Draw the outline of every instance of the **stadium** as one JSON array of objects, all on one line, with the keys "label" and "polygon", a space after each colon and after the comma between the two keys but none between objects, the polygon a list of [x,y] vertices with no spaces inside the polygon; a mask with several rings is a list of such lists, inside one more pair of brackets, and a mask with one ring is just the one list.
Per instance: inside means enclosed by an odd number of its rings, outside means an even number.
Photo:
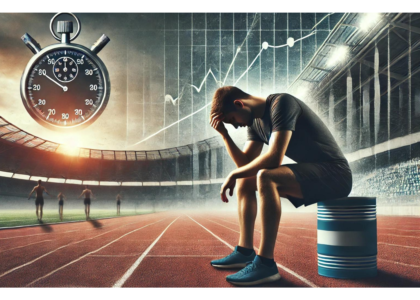
[{"label": "stadium", "polygon": [[[296,209],[287,199],[281,199],[282,212],[274,256],[282,280],[263,285],[271,287],[419,287],[420,189],[420,15],[416,13],[201,13],[157,14],[77,14],[86,28],[100,22],[112,41],[102,54],[109,71],[112,85],[109,103],[102,116],[93,124],[79,133],[63,134],[50,131],[33,121],[21,105],[19,94],[20,75],[31,55],[15,32],[32,30],[43,45],[52,44],[48,32],[43,32],[41,25],[29,25],[35,20],[40,24],[49,23],[50,14],[0,14],[5,22],[13,22],[17,27],[11,32],[0,32],[0,88],[5,91],[0,100],[0,287],[233,287],[224,278],[231,273],[229,269],[217,270],[210,265],[210,260],[228,255],[237,244],[239,233],[236,195],[226,204],[220,200],[220,188],[228,174],[236,168],[221,137],[209,124],[210,105],[216,88],[226,85],[236,85],[251,94],[265,96],[275,93],[290,93],[305,102],[328,127],[348,161],[353,175],[353,185],[349,197],[376,197],[377,229],[377,277],[348,280],[318,276],[317,235],[317,204]],[[46,196],[42,224],[36,218],[33,200],[27,197],[39,179],[52,196]],[[90,220],[85,220],[83,202],[79,197],[86,185],[93,193]],[[246,140],[246,130],[228,127],[234,141],[241,150]],[[59,220],[57,196],[60,192],[66,195],[63,220]],[[258,214],[254,232],[254,248],[259,247],[262,225]],[[95,30],[79,37],[78,43],[89,44]],[[121,215],[116,214],[116,197],[122,196]],[[18,60],[11,57],[15,54],[26,58]],[[129,35],[124,33],[127,28],[134,28]],[[289,158],[282,163],[294,163]]]}]

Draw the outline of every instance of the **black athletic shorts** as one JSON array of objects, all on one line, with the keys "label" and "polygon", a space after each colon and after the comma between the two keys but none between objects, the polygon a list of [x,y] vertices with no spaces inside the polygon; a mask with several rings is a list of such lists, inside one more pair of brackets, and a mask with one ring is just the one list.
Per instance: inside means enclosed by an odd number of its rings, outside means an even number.
[{"label": "black athletic shorts", "polygon": [[91,199],[89,198],[85,198],[84,201],[85,206],[86,205],[90,205],[91,203]]},{"label": "black athletic shorts", "polygon": [[35,205],[38,206],[38,205],[43,206],[44,206],[44,198],[42,197],[37,197],[35,201]]},{"label": "black athletic shorts", "polygon": [[64,201],[63,200],[59,200],[59,206],[63,206],[64,205]]},{"label": "black athletic shorts", "polygon": [[289,196],[288,198],[291,203],[296,207],[303,205],[307,206],[322,201],[329,200],[348,196],[352,188],[352,173],[347,160],[335,160],[335,161],[312,163],[306,163],[288,164],[282,165],[289,167],[293,172],[300,185],[304,199],[301,199]]},{"label": "black athletic shorts", "polygon": [[117,205],[120,205],[122,203],[119,201],[117,201]]}]

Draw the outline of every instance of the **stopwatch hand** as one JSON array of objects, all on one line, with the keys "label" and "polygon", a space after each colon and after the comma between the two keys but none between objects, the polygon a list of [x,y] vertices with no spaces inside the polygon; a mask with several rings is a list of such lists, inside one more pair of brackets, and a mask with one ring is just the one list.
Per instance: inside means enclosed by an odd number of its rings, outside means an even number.
[{"label": "stopwatch hand", "polygon": [[52,79],[52,78],[45,74],[43,75],[53,82],[63,89],[65,91],[66,91],[69,89],[65,86],[63,86],[56,81]]}]

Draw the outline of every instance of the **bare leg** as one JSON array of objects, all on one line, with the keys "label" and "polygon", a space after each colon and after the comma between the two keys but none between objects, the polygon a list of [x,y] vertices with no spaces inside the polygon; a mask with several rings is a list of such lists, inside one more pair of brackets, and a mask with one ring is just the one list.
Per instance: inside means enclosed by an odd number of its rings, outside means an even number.
[{"label": "bare leg", "polygon": [[260,243],[259,255],[268,258],[272,259],[274,254],[274,249],[279,225],[281,214],[281,206],[280,197],[286,197],[290,195],[297,198],[303,198],[300,186],[290,168],[284,166],[275,169],[265,170],[260,170],[257,177],[258,190],[261,204],[260,205],[262,221],[262,237]]},{"label": "bare leg", "polygon": [[88,205],[86,203],[85,205],[85,215],[87,220],[88,216],[88,210],[87,209]]},{"label": "bare leg", "polygon": [[44,206],[40,205],[40,220],[42,220],[43,214],[43,207]]},{"label": "bare leg", "polygon": [[257,212],[256,187],[256,177],[237,179],[237,187],[238,209],[240,228],[239,246],[251,249],[253,249],[253,237],[255,221]]},{"label": "bare leg", "polygon": [[90,206],[88,203],[87,208],[87,218],[91,217],[90,216]]},{"label": "bare leg", "polygon": [[39,211],[39,205],[36,205],[36,214],[38,221],[39,219],[39,214],[38,209]]}]

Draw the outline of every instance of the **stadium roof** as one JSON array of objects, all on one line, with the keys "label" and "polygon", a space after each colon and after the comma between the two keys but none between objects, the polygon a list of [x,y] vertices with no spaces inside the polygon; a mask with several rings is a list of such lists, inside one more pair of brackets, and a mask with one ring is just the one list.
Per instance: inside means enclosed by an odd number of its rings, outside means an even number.
[{"label": "stadium roof", "polygon": [[[408,29],[408,25],[403,23],[403,19],[407,18],[408,14],[387,13],[381,14],[357,13],[346,13],[336,25],[329,35],[302,72],[289,87],[288,91],[298,96],[302,90],[314,90],[317,95],[321,93],[323,89],[318,89],[320,85],[325,86],[326,82],[332,81],[344,72],[346,72],[351,64],[357,62],[356,57],[363,55],[365,51],[376,39],[379,35],[384,34],[389,25],[392,28],[404,28]],[[333,61],[340,47],[346,51],[340,55],[343,56],[347,53],[349,61],[343,64],[334,64]],[[369,20],[374,14],[376,18],[369,27],[363,24],[369,25]]]},{"label": "stadium roof", "polygon": [[39,150],[53,152],[76,157],[87,158],[110,160],[135,161],[154,160],[175,158],[181,156],[188,156],[192,154],[195,145],[197,146],[198,152],[206,151],[212,148],[218,148],[222,146],[222,141],[218,136],[193,144],[177,147],[159,150],[143,151],[125,151],[103,150],[73,147],[49,141],[35,136],[17,127],[6,120],[2,117],[0,117],[0,138],[9,142],[15,143],[29,148],[33,148]]}]

